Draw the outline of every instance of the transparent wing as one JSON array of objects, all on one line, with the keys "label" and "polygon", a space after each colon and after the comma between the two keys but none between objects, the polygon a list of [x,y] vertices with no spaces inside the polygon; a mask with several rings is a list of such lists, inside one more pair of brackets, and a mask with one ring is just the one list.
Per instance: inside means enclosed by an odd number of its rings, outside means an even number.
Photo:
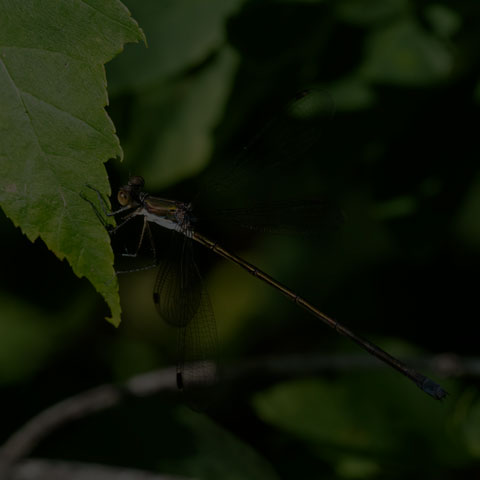
[{"label": "transparent wing", "polygon": [[344,216],[340,209],[325,199],[311,199],[309,200],[282,200],[252,205],[244,208],[225,208],[213,210],[209,215],[199,217],[199,222],[213,223],[218,222],[257,231],[284,234],[321,234],[337,228],[344,222]]},{"label": "transparent wing", "polygon": [[330,124],[334,108],[333,98],[326,91],[318,89],[311,89],[299,93],[262,128],[260,128],[251,141],[230,161],[222,159],[218,166],[214,166],[205,173],[198,196],[194,199],[194,205],[202,205],[209,198],[212,191],[227,201],[241,198],[244,203],[246,193],[251,198],[261,198],[264,192],[268,198],[272,198],[269,191],[276,188],[274,179],[281,177],[289,177],[297,173],[311,151],[313,146],[319,143],[326,133],[326,126]]},{"label": "transparent wing", "polygon": [[200,303],[195,315],[187,326],[178,331],[178,342],[179,360],[177,368],[177,383],[180,389],[191,392],[214,386],[217,382],[217,346],[218,342],[215,318],[208,294],[204,288],[201,295]]},{"label": "transparent wing", "polygon": [[195,315],[201,302],[202,291],[203,287],[193,256],[192,242],[182,235],[172,231],[171,244],[167,254],[161,262],[154,287],[153,300],[158,312],[165,322],[174,327],[185,327]]},{"label": "transparent wing", "polygon": [[193,245],[191,240],[176,232],[172,232],[172,240],[167,257],[158,272],[153,295],[157,310],[162,318],[170,325],[177,329],[177,381],[178,387],[188,393],[188,401],[192,407],[199,408],[199,403],[196,392],[214,385],[217,381],[217,331],[213,311],[208,294],[193,255]]}]

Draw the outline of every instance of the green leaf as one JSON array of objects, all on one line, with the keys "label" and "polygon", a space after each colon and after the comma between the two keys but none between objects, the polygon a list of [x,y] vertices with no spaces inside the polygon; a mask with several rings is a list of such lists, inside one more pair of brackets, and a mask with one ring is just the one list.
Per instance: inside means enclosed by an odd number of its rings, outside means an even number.
[{"label": "green leaf", "polygon": [[405,195],[403,196],[399,196],[383,202],[375,206],[372,212],[372,215],[379,220],[387,220],[407,216],[412,214],[416,211],[418,207],[416,198],[412,195]]},{"label": "green leaf", "polygon": [[368,24],[385,20],[406,12],[408,8],[407,0],[341,0],[334,3],[336,11],[338,17],[343,20],[355,24]]},{"label": "green leaf", "polygon": [[[473,387],[463,393],[463,401],[458,403],[462,405],[457,410],[457,417],[461,416],[462,424],[467,447],[471,454],[476,458],[480,458],[480,402],[478,399],[478,392]],[[465,410],[465,416],[461,415]]]},{"label": "green leaf", "polygon": [[52,252],[60,259],[66,258],[78,277],[86,276],[104,297],[112,313],[111,321],[116,325],[121,321],[117,282],[113,268],[113,258],[108,234],[98,221],[90,206],[79,195],[87,183],[93,184],[105,194],[109,194],[109,185],[103,163],[113,157],[121,157],[122,153],[114,127],[104,109],[108,102],[106,88],[104,64],[121,51],[124,43],[143,39],[143,34],[120,1],[73,0],[69,2],[54,0],[0,0],[0,152],[0,204],[9,218],[33,241],[40,236]]},{"label": "green leaf", "polygon": [[109,91],[114,93],[126,89],[140,91],[156,82],[169,78],[203,62],[211,53],[222,47],[226,40],[226,30],[225,25],[227,18],[235,13],[245,0],[144,0],[140,2],[133,0],[127,0],[126,3],[146,33],[148,40],[148,49],[135,45],[129,46],[123,54],[108,65]]},{"label": "green leaf", "polygon": [[372,88],[362,79],[354,76],[343,78],[333,83],[326,88],[335,101],[335,111],[349,111],[362,110],[371,107],[375,100],[375,95]]},{"label": "green leaf", "polygon": [[84,328],[84,320],[95,307],[93,295],[86,296],[82,292],[69,303],[67,308],[55,313],[43,310],[37,306],[31,305],[23,298],[17,298],[11,295],[0,294],[0,337],[1,341],[0,356],[0,384],[4,384],[21,381],[44,367],[61,345],[69,344],[78,333],[79,329]]},{"label": "green leaf", "polygon": [[453,59],[451,54],[444,44],[434,36],[426,32],[412,20],[401,20],[392,25],[373,32],[367,40],[366,49],[366,58],[360,74],[366,79],[374,82],[401,85],[428,85],[445,79],[451,72],[453,64]]},{"label": "green leaf", "polygon": [[[416,455],[423,455],[424,465],[432,464],[436,458],[442,458],[443,464],[460,465],[469,460],[465,452],[465,445],[459,443],[455,432],[446,428],[451,404],[436,402],[393,372],[371,372],[367,374],[343,375],[338,380],[326,381],[319,379],[309,379],[293,381],[278,385],[254,396],[254,406],[261,419],[307,443],[311,449],[338,469],[342,469],[346,460],[350,461],[355,456],[358,460],[376,458],[390,459],[403,458],[413,464],[419,464],[420,460]],[[357,465],[359,469],[375,470],[376,465]],[[414,437],[417,449],[411,449],[408,442]],[[456,395],[451,390],[453,402]]]},{"label": "green leaf", "polygon": [[363,424],[356,424],[353,412],[348,410],[350,401],[347,388],[339,383],[329,383],[318,380],[300,380],[281,384],[255,397],[254,404],[260,416],[264,420],[303,438],[315,442],[327,442],[340,446],[347,446],[351,448],[371,448],[386,447],[384,439],[375,435]]},{"label": "green leaf", "polygon": [[138,120],[133,125],[131,134],[124,144],[128,160],[135,162],[135,173],[143,175],[148,181],[148,189],[155,190],[197,173],[205,167],[213,149],[213,131],[222,117],[224,106],[228,97],[238,62],[236,54],[232,49],[225,47],[195,75],[158,85],[140,94],[132,115]]},{"label": "green leaf", "polygon": [[459,31],[462,21],[460,15],[452,9],[439,4],[434,4],[426,7],[425,11],[425,15],[434,30],[440,37],[449,38]]},{"label": "green leaf", "polygon": [[0,351],[0,385],[21,379],[30,374],[43,365],[43,361],[54,348],[54,339],[52,333],[52,323],[42,322],[48,315],[42,313],[38,309],[10,296],[0,295],[0,302],[0,337],[2,341],[2,347]]}]

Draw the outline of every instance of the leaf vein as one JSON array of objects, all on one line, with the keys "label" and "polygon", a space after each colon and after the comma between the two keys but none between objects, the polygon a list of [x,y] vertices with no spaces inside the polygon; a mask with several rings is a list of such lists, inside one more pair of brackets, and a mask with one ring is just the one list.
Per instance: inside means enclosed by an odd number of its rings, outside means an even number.
[{"label": "leaf vein", "polygon": [[76,115],[71,112],[49,102],[27,91],[19,90],[25,95],[29,96],[48,106],[52,107],[60,112],[64,113],[74,120],[75,120],[88,127],[93,131],[97,133],[109,142],[109,136],[85,120]]}]

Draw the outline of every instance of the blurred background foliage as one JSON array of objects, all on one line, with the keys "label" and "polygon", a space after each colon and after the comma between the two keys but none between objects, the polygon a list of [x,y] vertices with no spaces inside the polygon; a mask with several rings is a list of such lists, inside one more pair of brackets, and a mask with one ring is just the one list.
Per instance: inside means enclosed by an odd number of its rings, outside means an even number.
[{"label": "blurred background foliage", "polygon": [[[403,358],[452,352],[464,357],[478,357],[477,310],[480,251],[480,175],[477,125],[480,97],[480,5],[475,0],[443,1],[371,0],[209,0],[127,0],[127,6],[146,33],[149,46],[131,45],[107,67],[111,114],[125,152],[124,164],[112,161],[108,165],[113,190],[125,182],[129,174],[145,175],[148,191],[184,200],[203,187],[202,174],[208,165],[223,166],[297,91],[313,86],[328,92],[336,108],[306,160],[308,176],[299,164],[271,172],[264,184],[266,201],[276,189],[278,196],[327,195],[347,216],[343,227],[318,237],[263,235],[247,231],[225,234],[233,249],[309,299],[323,310]],[[451,393],[445,403],[434,402],[397,373],[386,369],[362,370],[353,365],[351,370],[273,383],[254,389],[245,384],[227,389],[206,417],[160,397],[140,400],[63,428],[38,447],[34,455],[118,464],[209,479],[282,478],[473,478],[480,473],[480,406],[477,375],[436,379]],[[120,382],[135,374],[175,362],[175,336],[157,317],[151,299],[155,271],[137,273],[120,277],[124,319],[118,331],[104,321],[105,306],[85,280],[79,280],[39,242],[32,246],[3,215],[0,222],[4,273],[0,287],[0,378],[3,416],[1,434],[3,440],[36,412],[67,396],[104,382]],[[217,318],[222,363],[263,355],[303,353],[348,354],[358,350],[259,282],[206,252],[201,264]]]}]

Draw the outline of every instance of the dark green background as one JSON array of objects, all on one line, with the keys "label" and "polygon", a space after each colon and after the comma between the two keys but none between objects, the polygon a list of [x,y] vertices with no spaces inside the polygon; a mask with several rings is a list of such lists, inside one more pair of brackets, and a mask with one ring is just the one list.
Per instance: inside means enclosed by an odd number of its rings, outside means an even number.
[{"label": "dark green background", "polygon": [[[343,227],[315,237],[225,233],[236,251],[271,273],[339,320],[403,358],[449,353],[464,357],[477,357],[480,185],[477,130],[480,95],[480,8],[475,0],[451,2],[386,0],[300,1],[160,1],[125,2],[145,32],[150,46],[132,45],[107,67],[111,114],[125,152],[125,164],[111,161],[108,166],[114,190],[132,173],[146,176],[148,190],[184,199],[203,185],[198,176],[209,162],[221,166],[299,91],[312,86],[328,93],[336,108],[306,159],[308,176],[297,175],[301,163],[271,172],[265,183],[266,197],[280,198],[286,188],[291,196],[323,194],[340,206],[346,217]],[[225,388],[208,419],[160,398],[133,401],[113,411],[65,427],[39,446],[34,455],[115,464],[207,478],[473,478],[480,471],[480,407],[475,374],[454,378],[434,377],[451,393],[444,403],[434,402],[393,370],[374,368],[365,372],[353,363],[351,370],[280,381],[235,384]],[[175,337],[156,316],[151,300],[154,271],[120,278],[124,320],[118,331],[104,321],[105,306],[85,280],[79,280],[39,242],[32,246],[6,218],[1,219],[2,264],[0,341],[2,440],[38,411],[70,395],[105,382],[120,382],[139,372],[175,363]],[[360,352],[356,348],[235,267],[208,255],[201,261],[218,322],[222,364],[266,354],[320,353],[341,355]]]}]

